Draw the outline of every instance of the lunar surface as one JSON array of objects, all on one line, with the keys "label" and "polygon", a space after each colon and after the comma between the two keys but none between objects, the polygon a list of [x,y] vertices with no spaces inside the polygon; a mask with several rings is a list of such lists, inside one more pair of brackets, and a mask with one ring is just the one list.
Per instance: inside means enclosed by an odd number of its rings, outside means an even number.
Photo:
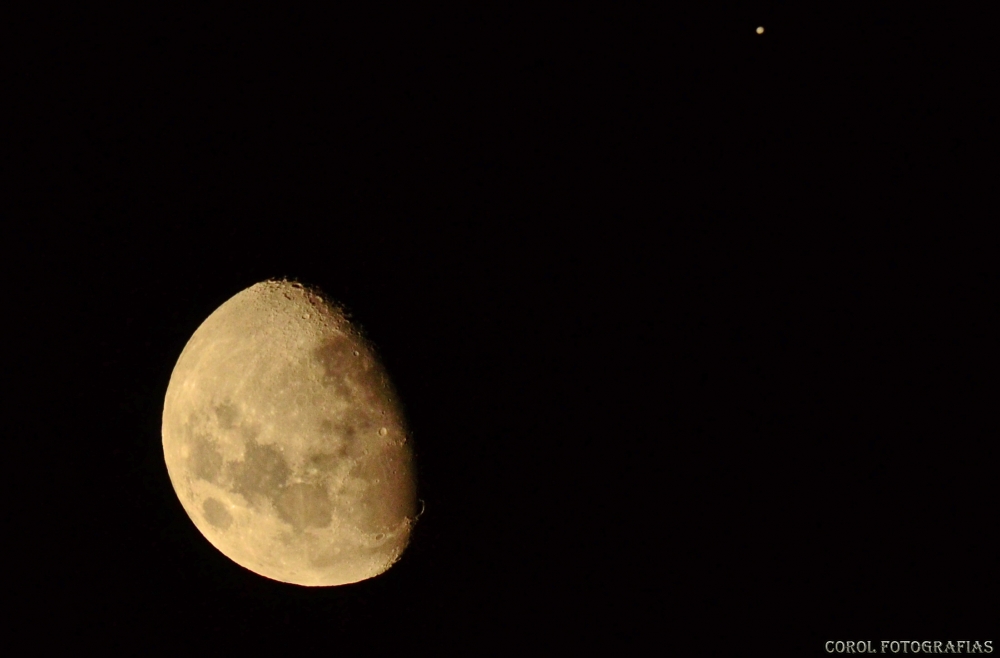
[{"label": "lunar surface", "polygon": [[288,281],[265,281],[240,292],[212,313],[195,332],[177,360],[167,388],[162,423],[163,450],[169,477],[184,509],[200,532],[222,553],[254,573],[279,581],[308,586],[332,586],[360,581],[381,574],[397,561],[407,545],[415,517],[415,479],[405,421],[392,386],[372,347],[349,322],[342,311],[317,291]]}]

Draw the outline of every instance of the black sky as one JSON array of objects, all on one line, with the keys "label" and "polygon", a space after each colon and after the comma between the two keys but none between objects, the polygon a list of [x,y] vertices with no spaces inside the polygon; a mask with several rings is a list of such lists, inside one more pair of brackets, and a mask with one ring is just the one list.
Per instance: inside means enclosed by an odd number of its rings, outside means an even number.
[{"label": "black sky", "polygon": [[[93,14],[45,19],[42,39],[29,39],[8,86],[16,114],[4,144],[13,186],[5,243],[20,330],[11,344],[15,404],[27,420],[11,429],[18,494],[9,514],[12,538],[26,537],[25,558],[10,568],[28,620],[43,619],[81,644],[128,650],[216,643],[234,653],[273,641],[286,648],[349,651],[397,642],[477,656],[495,646],[633,649],[650,640],[687,655],[726,654],[764,642],[780,655],[819,653],[829,639],[989,639],[996,626],[994,356],[997,279],[989,155],[997,99],[979,43],[956,27],[868,15],[844,22],[776,8],[671,17],[579,12],[572,17],[436,14],[367,20],[290,11],[192,16]],[[230,562],[198,534],[169,486],[160,444],[160,413],[171,369],[190,334],[224,300],[260,280],[289,276],[319,286],[350,309],[380,349],[410,414],[426,511],[401,562],[378,579],[319,591],[267,581]]]}]

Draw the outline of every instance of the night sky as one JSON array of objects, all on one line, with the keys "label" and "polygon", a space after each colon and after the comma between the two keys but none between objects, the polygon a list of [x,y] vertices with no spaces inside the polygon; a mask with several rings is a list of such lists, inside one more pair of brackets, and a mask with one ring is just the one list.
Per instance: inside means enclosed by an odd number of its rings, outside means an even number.
[{"label": "night sky", "polygon": [[[556,15],[469,11],[366,18],[289,10],[176,16],[111,12],[36,18],[7,87],[15,115],[2,146],[13,191],[3,207],[10,322],[8,400],[14,407],[7,539],[21,556],[7,564],[17,627],[40,645],[59,639],[113,653],[215,647],[219,656],[264,650],[377,653],[396,645],[463,656],[538,649],[740,655],[766,646],[772,655],[818,655],[833,640],[996,640],[996,332],[998,283],[994,223],[996,84],[984,43],[958,26],[870,14],[847,20],[793,13],[778,3],[761,10],[648,16],[618,8]],[[402,560],[376,579],[338,588],[302,588],[264,579],[231,562],[199,535],[172,490],[163,459],[159,426],[169,374],[188,338],[217,306],[252,284],[276,276],[316,285],[346,307],[379,349],[407,410],[425,509]]]}]

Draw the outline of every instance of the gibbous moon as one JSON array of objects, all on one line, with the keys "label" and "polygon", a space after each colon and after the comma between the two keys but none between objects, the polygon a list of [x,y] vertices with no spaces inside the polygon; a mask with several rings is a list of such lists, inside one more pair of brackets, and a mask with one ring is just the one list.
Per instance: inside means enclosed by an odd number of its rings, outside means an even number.
[{"label": "gibbous moon", "polygon": [[381,574],[397,561],[406,547],[415,518],[415,480],[405,420],[391,384],[371,345],[352,327],[342,311],[319,292],[296,283],[272,280],[259,283],[235,295],[210,315],[188,341],[173,370],[166,393],[162,424],[163,449],[168,473],[183,508],[209,542],[239,565],[269,579],[306,586],[331,586],[357,582]]}]

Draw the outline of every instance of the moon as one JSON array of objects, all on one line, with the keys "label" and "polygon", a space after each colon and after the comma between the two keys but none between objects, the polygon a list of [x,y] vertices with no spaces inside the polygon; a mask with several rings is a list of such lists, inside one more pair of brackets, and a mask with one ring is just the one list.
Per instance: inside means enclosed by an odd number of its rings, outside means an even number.
[{"label": "moon", "polygon": [[408,544],[415,517],[416,486],[411,442],[398,398],[372,344],[350,322],[343,311],[317,289],[286,281],[268,280],[242,291],[221,305],[196,330],[184,348],[172,372],[165,397],[162,422],[162,444],[169,477],[182,506],[202,535],[223,554],[252,572],[277,581],[306,586],[332,586],[358,582],[382,574],[398,560]]}]

